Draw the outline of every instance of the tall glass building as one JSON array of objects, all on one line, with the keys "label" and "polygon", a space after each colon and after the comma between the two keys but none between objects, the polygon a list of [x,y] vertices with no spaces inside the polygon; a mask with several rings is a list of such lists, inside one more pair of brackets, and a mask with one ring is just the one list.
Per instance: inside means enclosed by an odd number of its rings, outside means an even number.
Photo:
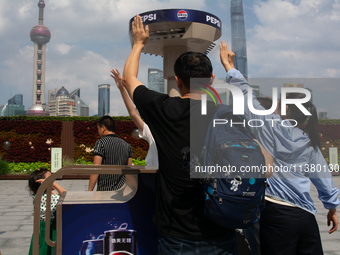
[{"label": "tall glass building", "polygon": [[231,38],[232,50],[235,54],[234,64],[236,68],[242,73],[244,77],[248,80],[247,54],[246,45],[245,24],[244,19],[243,4],[242,0],[231,0],[230,15],[231,13]]},{"label": "tall glass building", "polygon": [[26,111],[24,109],[25,106],[23,104],[23,95],[21,94],[16,94],[16,95],[9,99],[7,104],[1,107],[0,112],[0,116],[13,116],[26,115]]},{"label": "tall glass building", "polygon": [[19,105],[23,105],[23,95],[21,94],[16,94],[16,95],[12,97],[12,98],[8,100],[8,104],[11,105],[9,104]]},{"label": "tall glass building", "polygon": [[110,115],[110,85],[108,84],[102,84],[98,85],[98,116]]},{"label": "tall glass building", "polygon": [[80,88],[78,88],[76,89],[70,93],[70,98],[74,99],[77,107],[77,116],[89,116],[89,108],[85,103],[80,97]]},{"label": "tall glass building", "polygon": [[162,93],[166,93],[164,91],[164,84],[163,71],[159,69],[155,68],[148,68],[148,87],[151,91],[152,90]]},{"label": "tall glass building", "polygon": [[24,105],[11,104],[7,104],[1,108],[0,116],[13,116],[26,115],[26,111],[24,109]]}]

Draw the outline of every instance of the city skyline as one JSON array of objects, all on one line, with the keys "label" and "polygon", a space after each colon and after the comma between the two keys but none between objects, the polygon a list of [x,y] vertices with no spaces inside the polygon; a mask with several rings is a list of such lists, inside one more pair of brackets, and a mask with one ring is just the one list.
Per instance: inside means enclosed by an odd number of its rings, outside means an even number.
[{"label": "city skyline", "polygon": [[[212,13],[222,20],[222,36],[216,44],[223,40],[231,47],[230,1],[216,1],[190,0],[184,1],[170,0],[165,2],[153,0],[135,2],[131,0],[71,1],[45,0],[46,6],[44,10],[44,23],[54,36],[48,44],[46,63],[46,90],[67,86],[71,91],[77,88],[82,88],[82,98],[90,108],[90,115],[97,114],[97,84],[112,84],[110,113],[117,116],[128,115],[119,93],[110,75],[110,70],[115,67],[121,72],[131,48],[128,35],[128,22],[135,14],[157,9],[180,8],[196,9]],[[253,1],[243,1],[243,7],[246,31],[249,78],[289,78],[293,83],[295,78],[329,78],[320,84],[312,81],[312,87],[306,83],[306,87],[313,89],[313,101],[320,112],[328,112],[328,116],[340,119],[339,106],[339,86],[336,80],[340,77],[340,64],[337,59],[340,49],[340,36],[336,33],[340,17],[340,5],[336,0],[266,1],[255,0]],[[25,0],[10,1],[0,0],[0,43],[3,50],[0,59],[0,87],[5,92],[0,95],[0,104],[5,104],[12,95],[24,94],[26,110],[31,104],[34,47],[28,37],[28,32],[36,24],[38,0]],[[162,69],[163,61],[161,57],[142,55],[138,79],[147,86],[147,70],[152,67]],[[208,55],[212,61],[216,77],[221,78],[226,76],[219,60],[219,50],[217,45]],[[255,83],[261,86],[261,92],[269,96],[272,91],[265,89],[271,85]]]}]

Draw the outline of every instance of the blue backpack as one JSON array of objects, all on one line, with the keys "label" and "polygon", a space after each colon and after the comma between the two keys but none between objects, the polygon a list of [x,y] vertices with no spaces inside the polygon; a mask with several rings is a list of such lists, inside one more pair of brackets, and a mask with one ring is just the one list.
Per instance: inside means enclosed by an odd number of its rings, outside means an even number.
[{"label": "blue backpack", "polygon": [[[203,185],[205,196],[205,215],[212,221],[221,226],[228,228],[247,228],[257,222],[259,215],[265,204],[264,196],[266,183],[266,180],[262,171],[262,166],[265,166],[265,160],[260,147],[253,139],[255,138],[251,130],[247,127],[247,123],[242,116],[233,115],[232,109],[227,106],[219,106],[208,127],[200,160],[203,164],[202,171],[204,166],[206,171]],[[214,124],[214,119],[220,119],[219,124]],[[210,166],[210,173],[207,172]]]}]

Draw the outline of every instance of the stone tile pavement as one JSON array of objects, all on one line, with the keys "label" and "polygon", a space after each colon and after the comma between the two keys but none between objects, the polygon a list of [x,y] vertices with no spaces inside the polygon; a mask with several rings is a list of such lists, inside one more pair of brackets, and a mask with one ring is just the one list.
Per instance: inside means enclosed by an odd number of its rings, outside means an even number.
[{"label": "stone tile pavement", "polygon": [[[33,228],[33,200],[30,195],[27,187],[28,181],[26,180],[0,180],[0,250],[2,255],[23,255],[28,254],[28,252],[31,240]],[[56,181],[67,190],[78,191],[87,189],[88,180],[60,180]]]},{"label": "stone tile pavement", "polygon": [[[24,255],[28,253],[33,227],[33,204],[27,188],[27,180],[0,180],[0,248],[2,255]],[[311,195],[315,203],[318,210],[316,217],[319,225],[325,255],[340,255],[340,229],[331,235],[328,234],[329,226],[328,228],[326,219],[327,211],[323,206],[317,197],[317,192],[312,184]],[[56,181],[67,190],[78,191],[87,190],[88,180],[60,180]],[[334,185],[338,188],[340,188],[340,176],[333,176]]]}]

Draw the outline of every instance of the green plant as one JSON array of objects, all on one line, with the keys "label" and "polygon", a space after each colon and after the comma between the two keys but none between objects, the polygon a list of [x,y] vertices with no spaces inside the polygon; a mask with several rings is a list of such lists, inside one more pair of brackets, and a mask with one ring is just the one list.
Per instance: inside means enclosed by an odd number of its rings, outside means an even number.
[{"label": "green plant", "polygon": [[64,167],[68,165],[72,165],[76,163],[75,162],[74,158],[72,158],[68,156],[63,156],[62,159],[62,167]]},{"label": "green plant", "polygon": [[48,163],[37,161],[39,162],[33,162],[27,163],[23,162],[17,163],[15,162],[9,163],[9,172],[13,173],[14,174],[21,173],[25,174],[29,174],[34,171],[42,167],[49,169],[50,169],[50,164]]},{"label": "green plant", "polygon": [[80,157],[82,158],[78,158],[75,163],[76,164],[83,164],[84,166],[84,164],[88,165],[92,165],[93,163],[94,162],[87,161],[83,158],[85,157]]},{"label": "green plant", "polygon": [[0,158],[0,175],[4,175],[8,174],[10,170],[9,169],[9,163],[7,161],[3,160]]},{"label": "green plant", "polygon": [[133,157],[132,162],[134,165],[146,165],[145,160],[142,160],[139,158],[134,159]]}]

